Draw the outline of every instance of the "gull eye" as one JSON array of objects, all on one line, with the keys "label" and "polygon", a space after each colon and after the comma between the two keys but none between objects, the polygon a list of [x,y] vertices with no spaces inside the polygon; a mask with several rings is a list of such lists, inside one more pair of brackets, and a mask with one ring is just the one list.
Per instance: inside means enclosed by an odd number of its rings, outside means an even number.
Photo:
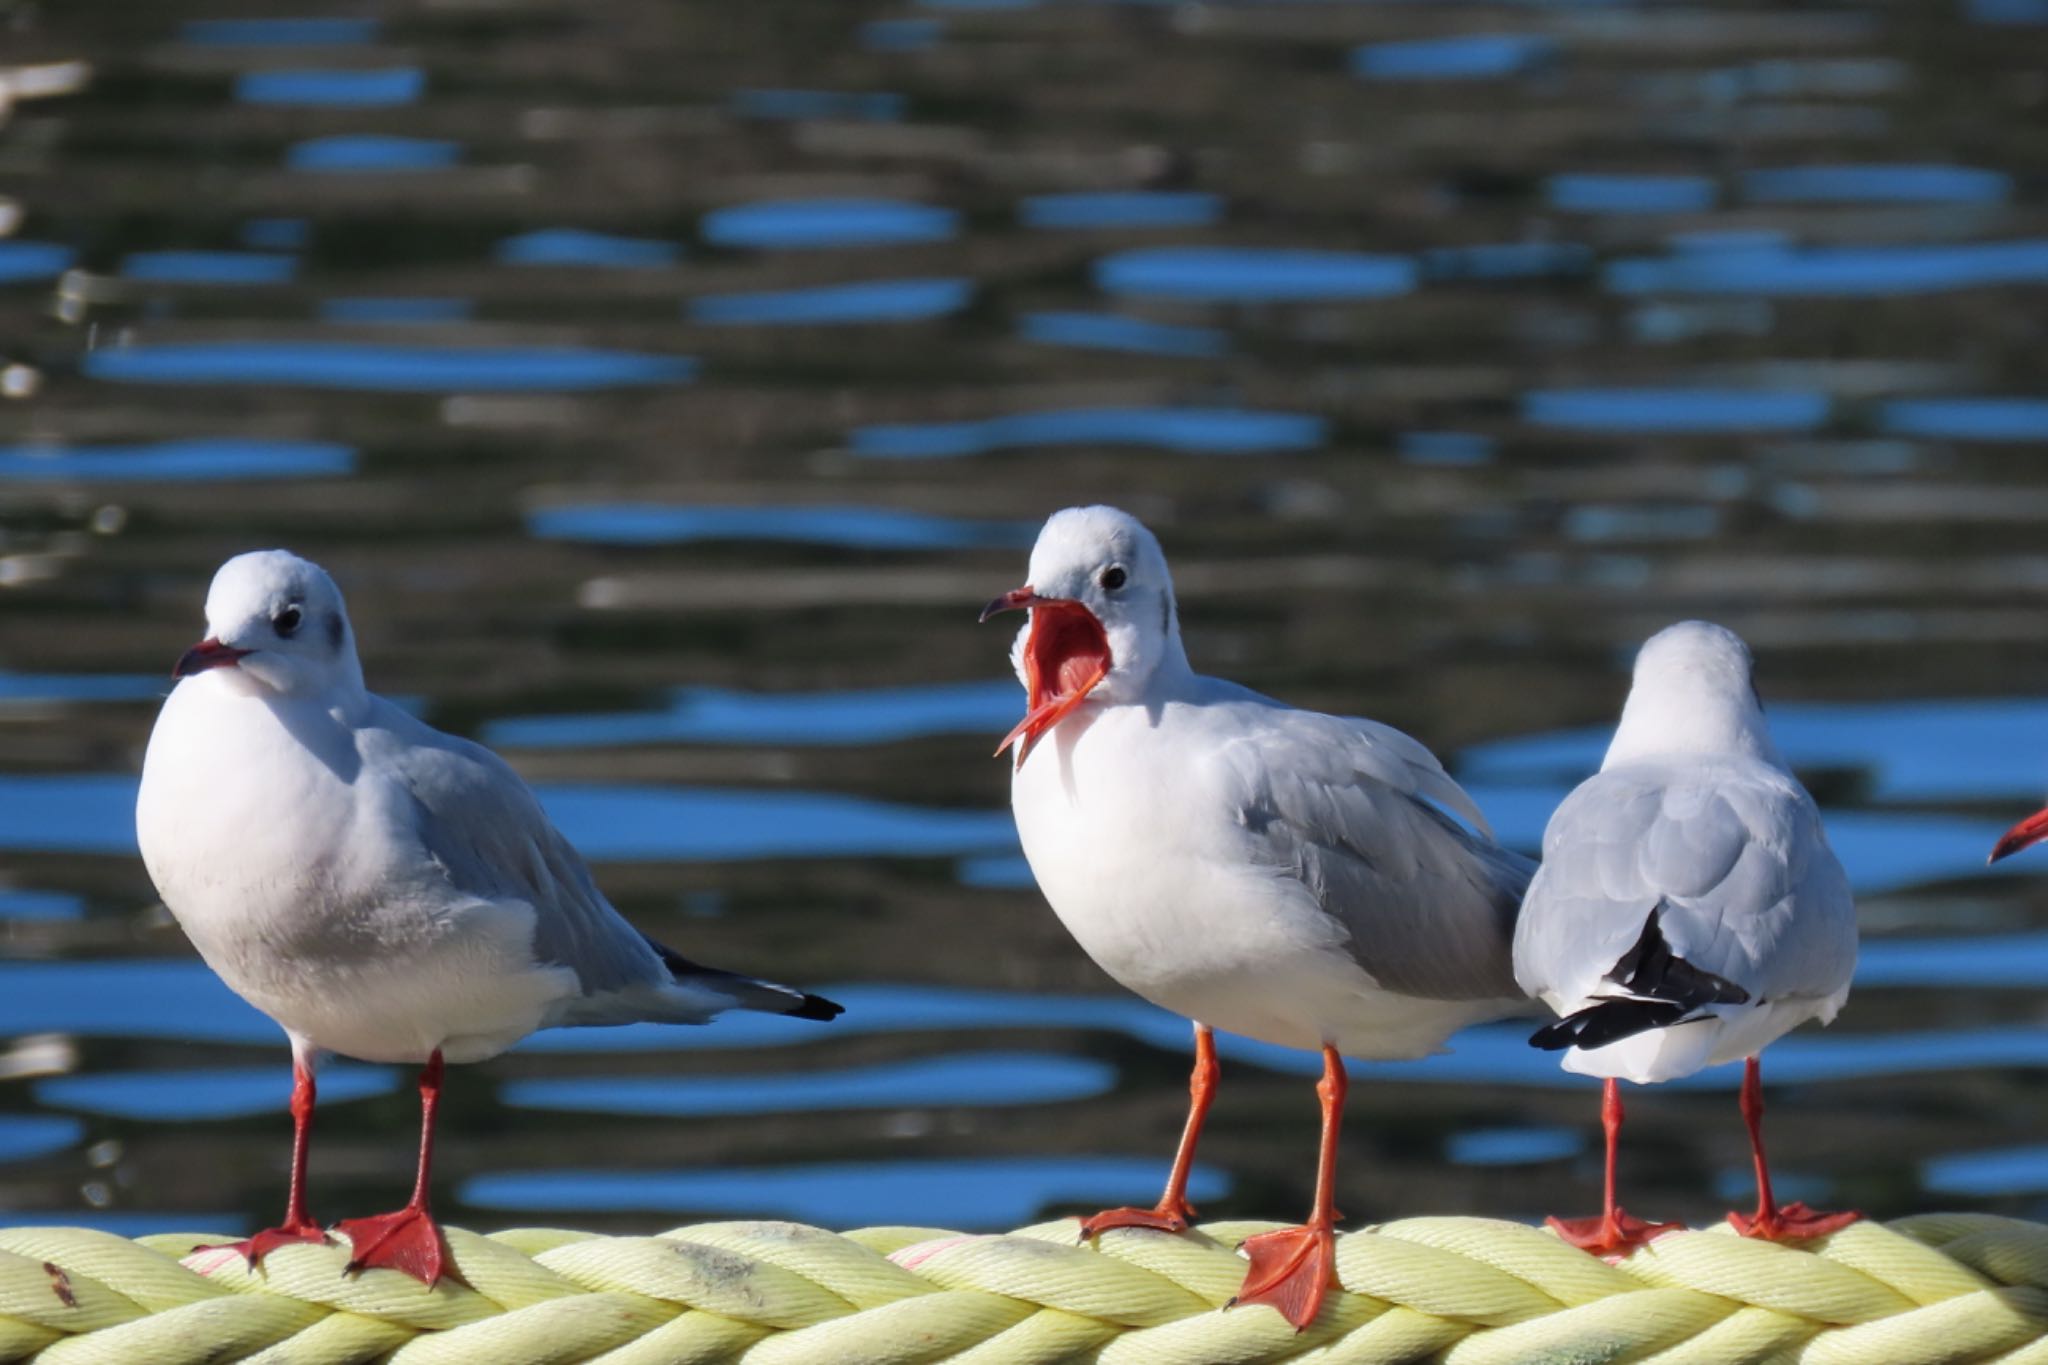
[{"label": "gull eye", "polygon": [[273,619],[272,623],[277,636],[288,638],[296,632],[302,621],[302,612],[298,606],[288,606],[277,614]]},{"label": "gull eye", "polygon": [[1127,580],[1126,570],[1121,565],[1112,565],[1102,571],[1098,579],[1099,584],[1104,590],[1114,591],[1124,586]]}]

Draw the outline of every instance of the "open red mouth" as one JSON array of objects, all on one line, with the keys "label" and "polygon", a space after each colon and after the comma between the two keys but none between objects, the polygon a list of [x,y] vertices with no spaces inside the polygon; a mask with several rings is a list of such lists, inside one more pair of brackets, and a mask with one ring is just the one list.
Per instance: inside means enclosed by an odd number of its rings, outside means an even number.
[{"label": "open red mouth", "polygon": [[1987,861],[1994,863],[2048,837],[2048,807],[2016,824],[2001,837]]},{"label": "open red mouth", "polygon": [[995,753],[1000,755],[1014,743],[1018,745],[1016,761],[1020,766],[1036,740],[1072,711],[1106,678],[1114,662],[1106,634],[1099,620],[1084,604],[1068,599],[1039,598],[1025,587],[992,602],[988,613],[1028,606],[1032,614],[1025,650],[1024,669],[1027,692],[1027,714],[1004,738]]}]

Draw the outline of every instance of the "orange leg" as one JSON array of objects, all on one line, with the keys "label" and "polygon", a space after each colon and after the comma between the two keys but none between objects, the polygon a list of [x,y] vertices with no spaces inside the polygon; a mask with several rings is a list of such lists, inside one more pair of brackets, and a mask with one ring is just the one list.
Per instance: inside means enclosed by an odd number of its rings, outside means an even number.
[{"label": "orange leg", "polygon": [[1197,1212],[1184,1197],[1197,1146],[1220,1074],[1212,1032],[1207,1025],[1195,1024],[1196,1059],[1190,1079],[1190,1108],[1164,1193],[1155,1208],[1148,1210],[1126,1207],[1105,1210],[1081,1220],[1080,1235],[1084,1241],[1114,1227],[1139,1227],[1179,1233],[1187,1228]]},{"label": "orange leg", "polygon": [[1764,1107],[1761,1087],[1759,1059],[1754,1056],[1746,1059],[1744,1080],[1740,1094],[1740,1107],[1749,1133],[1758,1188],[1758,1208],[1752,1216],[1730,1211],[1728,1221],[1741,1235],[1774,1241],[1808,1239],[1828,1235],[1862,1218],[1860,1212],[1821,1213],[1808,1208],[1802,1201],[1779,1207],[1772,1192],[1761,1128]]},{"label": "orange leg", "polygon": [[443,1275],[446,1253],[445,1242],[428,1206],[436,1116],[443,1073],[443,1056],[437,1048],[421,1073],[422,1131],[415,1188],[407,1206],[393,1213],[343,1221],[335,1229],[349,1238],[354,1253],[346,1269],[352,1271],[376,1267],[392,1268],[413,1276],[431,1287]]},{"label": "orange leg", "polygon": [[308,1060],[295,1053],[293,1070],[294,1082],[290,1105],[294,1123],[293,1152],[286,1214],[282,1225],[259,1232],[249,1239],[230,1245],[245,1257],[252,1268],[260,1266],[263,1257],[277,1247],[300,1242],[317,1244],[326,1242],[326,1232],[306,1214],[305,1189],[311,1125],[316,1099],[316,1088],[313,1072]]},{"label": "orange leg", "polygon": [[1231,1306],[1267,1304],[1279,1311],[1298,1332],[1306,1328],[1316,1317],[1334,1277],[1336,1209],[1334,1205],[1335,1168],[1343,1105],[1348,1087],[1341,1058],[1332,1046],[1322,1047],[1324,1070],[1317,1091],[1323,1112],[1317,1180],[1312,1213],[1304,1225],[1255,1235],[1241,1245],[1251,1263],[1245,1279]]},{"label": "orange leg", "polygon": [[1606,1143],[1603,1214],[1591,1217],[1572,1219],[1547,1218],[1546,1224],[1573,1245],[1599,1256],[1622,1256],[1661,1233],[1683,1229],[1683,1224],[1646,1222],[1627,1213],[1618,1205],[1616,1190],[1616,1163],[1619,1137],[1624,1115],[1617,1079],[1606,1078],[1603,1089],[1602,1116]]}]

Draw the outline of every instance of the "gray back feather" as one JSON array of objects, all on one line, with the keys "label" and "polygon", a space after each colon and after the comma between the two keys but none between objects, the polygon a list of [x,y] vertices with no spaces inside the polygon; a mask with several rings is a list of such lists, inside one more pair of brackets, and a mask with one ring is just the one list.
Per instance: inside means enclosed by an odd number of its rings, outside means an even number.
[{"label": "gray back feather", "polygon": [[1746,988],[1758,1002],[1783,997],[1823,998],[1848,985],[1856,957],[1855,913],[1847,877],[1827,843],[1814,802],[1790,775],[1750,758],[1639,761],[1597,774],[1576,788],[1554,815],[1545,833],[1543,865],[1532,884],[1515,941],[1517,977],[1530,992],[1577,993],[1604,973],[1636,940],[1650,911],[1663,902],[1660,927],[1675,956]]},{"label": "gray back feather", "polygon": [[1225,761],[1237,766],[1244,791],[1240,817],[1260,861],[1299,881],[1346,934],[1351,955],[1377,984],[1396,993],[1439,1001],[1519,998],[1512,967],[1511,948],[1518,909],[1534,866],[1529,860],[1457,824],[1431,802],[1447,806],[1486,828],[1476,806],[1423,745],[1396,729],[1365,720],[1278,709],[1252,738],[1225,747]]},{"label": "gray back feather", "polygon": [[600,892],[582,858],[548,820],[537,799],[509,765],[485,748],[431,729],[380,700],[378,721],[393,741],[388,757],[412,799],[419,842],[453,889],[481,900],[518,902],[532,906],[535,913],[533,952],[539,962],[573,969],[586,995],[666,982],[671,977],[651,944],[621,917]]}]

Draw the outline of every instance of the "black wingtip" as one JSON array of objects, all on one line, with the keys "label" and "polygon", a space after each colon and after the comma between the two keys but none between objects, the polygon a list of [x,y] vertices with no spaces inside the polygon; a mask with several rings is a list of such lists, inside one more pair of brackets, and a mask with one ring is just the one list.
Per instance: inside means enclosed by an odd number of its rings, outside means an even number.
[{"label": "black wingtip", "polygon": [[1546,1051],[1558,1051],[1576,1047],[1590,1050],[1646,1032],[1681,1022],[1690,1011],[1686,1005],[1666,1001],[1617,999],[1597,1003],[1538,1029],[1529,1039],[1529,1046]]},{"label": "black wingtip", "polygon": [[844,1013],[844,1006],[818,995],[805,993],[798,1005],[784,1012],[788,1016],[821,1021],[829,1021]]}]

